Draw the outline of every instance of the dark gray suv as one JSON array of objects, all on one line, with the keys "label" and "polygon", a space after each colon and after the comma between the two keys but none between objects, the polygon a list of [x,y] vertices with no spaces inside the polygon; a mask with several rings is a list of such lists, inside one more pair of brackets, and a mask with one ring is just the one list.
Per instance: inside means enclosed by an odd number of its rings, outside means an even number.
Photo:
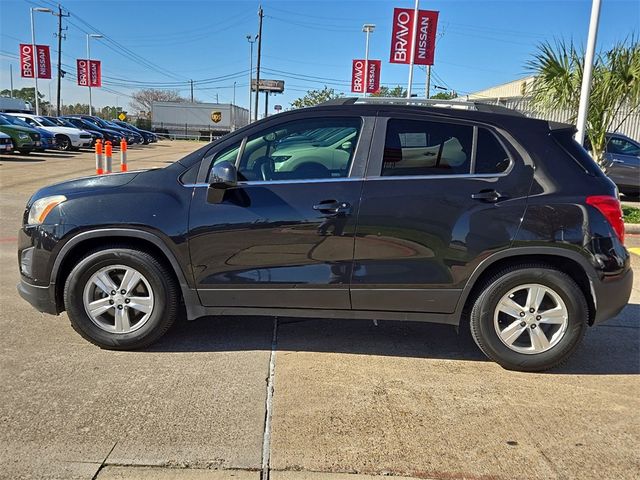
[{"label": "dark gray suv", "polygon": [[106,349],[144,348],[165,334],[183,307],[189,320],[204,316],[255,315],[439,322],[469,328],[482,352],[505,367],[531,372],[559,365],[577,348],[588,326],[615,316],[627,304],[633,282],[629,255],[624,246],[624,227],[616,188],[573,137],[574,127],[526,118],[508,109],[479,103],[345,98],[316,107],[282,113],[244,127],[163,168],[73,180],[41,189],[28,201],[19,238],[20,294],[42,312],[57,314],[66,310],[74,328],[82,337]]}]

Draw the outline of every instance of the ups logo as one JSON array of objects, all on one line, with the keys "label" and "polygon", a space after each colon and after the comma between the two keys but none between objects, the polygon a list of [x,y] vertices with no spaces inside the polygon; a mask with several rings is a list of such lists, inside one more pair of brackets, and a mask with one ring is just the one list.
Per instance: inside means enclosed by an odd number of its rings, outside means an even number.
[{"label": "ups logo", "polygon": [[222,119],[222,112],[218,111],[212,111],[211,116],[211,120],[215,123],[219,123]]}]

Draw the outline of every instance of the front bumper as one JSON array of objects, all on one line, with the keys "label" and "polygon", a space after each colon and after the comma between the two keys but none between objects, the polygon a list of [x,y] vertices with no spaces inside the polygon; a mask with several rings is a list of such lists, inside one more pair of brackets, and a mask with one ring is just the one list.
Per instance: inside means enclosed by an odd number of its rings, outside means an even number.
[{"label": "front bumper", "polygon": [[40,312],[56,315],[60,313],[58,310],[55,299],[55,289],[53,284],[46,286],[38,286],[29,283],[22,277],[17,287],[18,292],[20,296]]},{"label": "front bumper", "polygon": [[605,279],[592,284],[593,288],[594,299],[596,304],[596,312],[594,324],[600,323],[614,317],[620,313],[628,303],[631,294],[633,282],[633,270],[630,268],[623,273],[614,277],[609,278],[605,277]]}]

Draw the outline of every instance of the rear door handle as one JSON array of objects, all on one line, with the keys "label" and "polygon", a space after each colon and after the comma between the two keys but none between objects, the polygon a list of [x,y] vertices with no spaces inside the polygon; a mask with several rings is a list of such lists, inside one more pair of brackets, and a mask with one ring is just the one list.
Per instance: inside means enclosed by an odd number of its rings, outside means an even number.
[{"label": "rear door handle", "polygon": [[493,203],[505,198],[502,194],[495,190],[483,190],[479,192],[471,195],[472,199],[478,200],[486,202]]},{"label": "rear door handle", "polygon": [[332,216],[347,215],[351,214],[351,205],[347,202],[343,202],[332,200],[325,200],[314,206],[312,208],[317,211],[325,215]]}]

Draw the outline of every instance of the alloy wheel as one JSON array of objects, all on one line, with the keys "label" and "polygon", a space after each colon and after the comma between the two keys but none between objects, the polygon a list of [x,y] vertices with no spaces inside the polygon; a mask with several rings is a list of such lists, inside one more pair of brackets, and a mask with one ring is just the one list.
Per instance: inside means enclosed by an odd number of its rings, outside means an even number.
[{"label": "alloy wheel", "polygon": [[111,333],[122,334],[129,333],[139,329],[149,320],[154,306],[154,295],[148,280],[137,270],[131,267],[123,265],[110,265],[99,270],[92,275],[85,285],[83,295],[83,300],[85,311],[93,323],[101,329]]},{"label": "alloy wheel", "polygon": [[501,298],[496,307],[494,315],[494,327],[502,343],[515,352],[526,354],[538,354],[548,351],[560,342],[565,335],[568,325],[568,310],[564,302],[557,292],[546,286],[538,284],[525,284],[512,289]]}]

